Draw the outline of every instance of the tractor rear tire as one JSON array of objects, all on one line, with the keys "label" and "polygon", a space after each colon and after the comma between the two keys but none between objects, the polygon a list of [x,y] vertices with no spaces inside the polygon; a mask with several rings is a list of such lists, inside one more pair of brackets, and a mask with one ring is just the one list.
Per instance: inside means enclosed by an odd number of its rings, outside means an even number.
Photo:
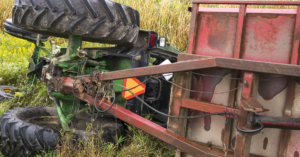
[{"label": "tractor rear tire", "polygon": [[[6,101],[14,97],[15,95],[14,96],[11,92],[12,90],[16,91],[19,89],[16,87],[4,85],[0,85],[0,102]],[[9,92],[5,90],[10,90]]]},{"label": "tractor rear tire", "polygon": [[[31,42],[35,42],[37,40],[37,36],[38,34],[36,33],[24,30],[13,25],[12,20],[13,19],[7,19],[5,23],[4,24],[4,31],[9,34],[15,37],[30,41]],[[48,36],[44,35],[40,35],[40,40],[43,41],[47,41]]]},{"label": "tractor rear tire", "polygon": [[[1,116],[0,121],[1,136],[0,137],[0,148],[2,155],[11,157],[26,157],[33,156],[40,153],[46,153],[49,151],[53,151],[57,148],[55,147],[60,144],[61,136],[60,131],[61,129],[56,109],[55,107],[27,107],[25,108],[16,108],[13,110],[8,110]],[[115,143],[115,136],[120,137],[124,131],[122,124],[118,123],[114,123],[114,119],[97,118],[93,123],[102,124],[101,128],[103,132],[102,136],[100,138],[105,141]],[[86,133],[86,125],[88,117],[84,112],[81,116],[77,117],[72,121],[72,125],[76,127],[77,129],[73,134],[75,141],[79,140],[84,141],[91,135],[96,135],[93,131]],[[85,117],[83,119],[80,117]]]},{"label": "tractor rear tire", "polygon": [[135,43],[138,37],[139,27],[139,13],[130,7],[114,2],[107,0],[46,0],[42,1],[38,0],[30,0],[25,1],[15,0],[13,10],[13,24],[18,27],[31,31],[48,35],[68,38],[68,35],[73,35],[82,36],[85,41],[99,42],[122,45],[131,45]]}]

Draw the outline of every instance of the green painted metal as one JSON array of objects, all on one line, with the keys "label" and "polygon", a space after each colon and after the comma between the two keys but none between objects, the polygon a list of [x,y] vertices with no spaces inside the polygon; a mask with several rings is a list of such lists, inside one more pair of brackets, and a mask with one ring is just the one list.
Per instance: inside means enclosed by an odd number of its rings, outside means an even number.
[{"label": "green painted metal", "polygon": [[[124,79],[121,79],[117,80],[113,80],[113,83],[123,85],[124,81]],[[124,89],[122,87],[114,85],[115,86],[113,86],[115,91],[121,91]]]},{"label": "green painted metal", "polygon": [[65,47],[60,47],[60,53],[62,54],[66,54],[67,50],[67,48]]},{"label": "green painted metal", "polygon": [[62,98],[60,99],[62,110],[65,116],[68,116],[72,114],[73,110],[74,108],[75,110],[75,103],[76,99],[75,98],[72,100],[66,100]]},{"label": "green painted metal", "polygon": [[[114,71],[119,70],[130,69],[132,65],[132,58],[121,57],[101,56],[99,52],[93,53],[92,55],[88,54],[85,56],[78,56],[78,51],[81,47],[82,40],[80,36],[76,36],[70,35],[69,38],[68,45],[67,49],[62,49],[64,54],[56,58],[56,66],[63,69],[62,76],[67,76],[71,75],[74,76],[82,74],[88,74],[92,73],[95,69],[99,69],[106,72],[109,71]],[[72,95],[66,95],[59,93],[52,92],[51,95],[53,97],[59,98],[60,102],[60,106],[57,106],[57,110],[62,126],[65,131],[69,131],[69,125],[72,119],[76,114],[84,112],[90,109],[91,112],[91,107],[87,107],[81,103],[77,109],[76,100]],[[117,93],[115,97],[116,97],[115,103],[120,106],[125,107],[126,103],[126,99],[122,98],[122,93]],[[113,80],[113,82],[119,84],[123,85],[124,81],[123,79],[121,80]],[[115,91],[122,91],[123,89],[118,86],[114,86]]]},{"label": "green painted metal", "polygon": [[61,62],[70,61],[74,58],[78,56],[77,53],[80,48],[81,50],[82,44],[82,38],[81,36],[69,35],[68,42],[68,46],[66,52],[67,53],[63,55],[58,58],[58,61]]},{"label": "green painted metal", "polygon": [[55,92],[52,92],[51,95],[51,97],[55,97],[60,99],[69,100],[74,100],[75,97],[71,95],[67,95]]},{"label": "green painted metal", "polygon": [[89,64],[95,66],[106,66],[106,61],[99,61],[99,62],[91,60],[87,60],[87,64]]},{"label": "green painted metal", "polygon": [[[68,74],[69,76],[71,71],[71,75],[78,75],[82,66],[79,62],[81,63],[82,62],[83,64],[83,58],[80,58],[77,53],[80,48],[81,50],[82,42],[82,38],[83,37],[79,36],[70,35],[69,37],[67,49],[63,48],[61,50],[62,56],[58,57],[58,61],[57,66],[63,68],[63,75],[67,76]],[[60,120],[62,126],[65,131],[70,131],[69,125],[71,121],[69,120],[74,117],[76,113],[74,115],[73,111],[74,111],[76,107],[75,103],[76,99],[74,96],[70,95],[66,95],[58,93],[51,93],[51,96],[58,98],[59,98],[61,106],[57,106],[57,110]],[[86,110],[85,108],[81,110],[78,112],[82,111],[82,112]],[[73,74],[72,72],[73,70],[74,72]]]},{"label": "green painted metal", "polygon": [[[87,55],[83,55],[86,53],[78,54],[79,51],[82,52],[82,37],[80,36],[69,35],[68,44],[67,48],[61,47],[60,48],[59,54],[54,55],[55,51],[53,49],[56,46],[52,44],[52,49],[51,53],[44,48],[45,44],[40,41],[38,36],[35,46],[34,53],[37,57],[36,60],[30,59],[34,66],[39,63],[40,59],[39,59],[42,51],[47,52],[47,59],[52,61],[50,62],[55,64],[55,71],[63,70],[60,76],[71,76],[86,75],[91,73],[97,69],[99,69],[104,72],[115,71],[120,70],[131,69],[133,61],[131,58],[116,56],[103,56],[100,49],[92,49],[89,51],[87,49],[83,51],[88,51]],[[85,102],[77,99],[71,95],[67,95],[55,92],[51,92],[51,97],[58,98],[60,103],[60,104],[56,106],[61,125],[64,131],[71,131],[69,126],[72,120],[77,114],[88,111],[90,113],[93,111],[91,106],[86,106]],[[120,105],[118,106],[126,107],[126,99],[124,99],[121,92],[117,92],[115,96],[115,104]],[[165,50],[177,53],[182,53],[173,46],[167,42],[165,47],[160,47],[157,44],[157,49]],[[123,85],[125,80],[121,79],[119,80],[114,80],[111,82],[118,84]],[[122,87],[114,86],[115,91],[123,91]],[[35,74],[32,80],[32,84],[35,79]],[[50,65],[45,65],[44,68],[48,67]]]},{"label": "green painted metal", "polygon": [[164,47],[160,47],[158,43],[157,46],[158,49],[166,50],[171,52],[180,53],[184,53],[182,52],[176,48],[176,47],[172,45],[168,42],[166,42],[166,46]]},{"label": "green painted metal", "polygon": [[[111,71],[121,70],[130,69],[132,65],[132,60],[129,58],[117,57],[119,58],[113,58],[109,60],[111,64]],[[123,98],[122,93],[116,93],[115,105],[116,104],[120,106],[125,107],[126,105],[126,100],[127,99]],[[118,84],[123,85],[124,81],[123,79],[121,80],[114,80],[113,82]],[[122,91],[123,89],[119,87],[114,86],[114,89],[117,91]]]},{"label": "green painted metal", "polygon": [[69,124],[72,122],[68,119],[67,119],[63,113],[63,112],[60,106],[57,105],[56,107],[57,111],[60,121],[62,127],[64,131],[71,131],[71,129],[69,128]]},{"label": "green painted metal", "polygon": [[67,50],[66,54],[76,54],[78,50],[82,47],[82,38],[81,36],[69,35],[68,44]]},{"label": "green painted metal", "polygon": [[[40,47],[45,45],[41,42],[40,41],[40,35],[37,36],[37,42],[36,40],[34,51],[32,56],[34,56],[34,57],[30,59],[30,63],[28,64],[31,64],[35,66],[39,63],[40,53],[41,53],[41,49]],[[28,81],[28,83],[33,84],[35,80],[36,76],[36,74],[34,73],[30,75]],[[31,71],[32,70],[28,69],[27,73],[28,75]]]},{"label": "green painted metal", "polygon": [[68,64],[63,62],[61,63],[56,64],[60,67],[64,68],[68,68],[70,64]]},{"label": "green painted metal", "polygon": [[[41,50],[38,46],[35,46],[33,54],[33,56],[37,56],[35,58],[31,58],[30,61],[29,65],[30,64],[31,64],[35,66],[39,63],[39,59]],[[29,76],[28,83],[33,84],[35,80],[36,76],[36,74],[34,73]],[[27,74],[31,72],[30,68],[29,70],[28,68]],[[35,61],[33,60],[36,59]]]},{"label": "green painted metal", "polygon": [[103,57],[104,56],[100,55],[99,51],[96,51],[94,54],[92,53],[87,54],[87,56],[88,58],[99,59]]},{"label": "green painted metal", "polygon": [[69,114],[66,118],[69,120],[73,118],[75,115],[76,117],[76,114],[82,113],[92,108],[90,106],[86,106],[88,107],[85,107],[80,110],[74,114]]}]

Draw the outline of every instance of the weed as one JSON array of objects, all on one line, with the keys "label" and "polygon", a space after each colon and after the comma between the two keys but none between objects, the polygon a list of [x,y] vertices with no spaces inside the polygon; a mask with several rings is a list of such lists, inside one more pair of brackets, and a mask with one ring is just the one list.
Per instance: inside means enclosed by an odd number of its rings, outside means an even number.
[{"label": "weed", "polygon": [[0,30],[3,30],[4,28],[4,26],[3,25],[6,19],[11,18],[12,14],[12,9],[14,2],[14,0],[1,0],[0,3]]}]

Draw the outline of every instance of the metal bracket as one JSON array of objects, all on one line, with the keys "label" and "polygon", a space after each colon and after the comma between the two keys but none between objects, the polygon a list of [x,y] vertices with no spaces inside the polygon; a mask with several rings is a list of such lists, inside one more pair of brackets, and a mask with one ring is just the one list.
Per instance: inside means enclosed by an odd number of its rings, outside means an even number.
[{"label": "metal bracket", "polygon": [[265,109],[261,103],[257,100],[254,98],[251,97],[247,99],[241,101],[241,107],[246,111],[257,113],[269,111],[269,109]]}]

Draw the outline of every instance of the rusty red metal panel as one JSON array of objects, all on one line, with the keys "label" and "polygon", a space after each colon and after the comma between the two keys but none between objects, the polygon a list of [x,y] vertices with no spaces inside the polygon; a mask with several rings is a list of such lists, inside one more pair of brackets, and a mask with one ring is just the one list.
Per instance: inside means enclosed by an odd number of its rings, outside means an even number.
[{"label": "rusty red metal panel", "polygon": [[257,5],[300,5],[300,2],[298,1],[233,1],[211,0],[193,0],[193,3],[204,4],[240,4]]},{"label": "rusty red metal panel", "polygon": [[[295,9],[258,9],[250,8],[246,8],[246,13],[262,13],[275,14],[273,13],[278,14],[297,14],[297,10]],[[239,13],[239,8],[204,8],[200,7],[199,10],[199,12],[214,12],[231,13]]]},{"label": "rusty red metal panel", "polygon": [[[227,118],[225,123],[224,134],[222,140],[223,138],[222,145],[225,146],[227,148],[232,148],[231,143],[231,139],[233,124],[233,119],[231,119]],[[234,90],[229,93],[228,103],[228,107],[235,107],[236,96],[237,90]],[[230,88],[231,90],[237,87],[238,81],[239,80],[231,79],[230,84]],[[232,70],[231,75],[231,77],[236,78],[238,77],[238,71],[234,70]]]},{"label": "rusty red metal panel", "polygon": [[[210,113],[223,112],[227,112],[234,113],[238,115],[240,114],[240,110],[235,108],[229,107],[223,105],[206,102],[200,101],[195,100],[186,98],[174,98],[174,104],[176,107],[178,113],[178,108],[181,107],[205,112]],[[227,115],[225,116],[228,117],[235,118],[235,117]]]},{"label": "rusty red metal panel", "polygon": [[[292,53],[290,61],[290,65],[291,64],[297,65],[298,63],[299,52],[300,34],[300,7],[298,6],[297,10],[297,14],[296,19],[295,28],[293,40],[293,44]],[[294,99],[294,94],[296,83],[295,79],[291,78],[290,77],[288,84],[287,91],[287,95],[283,113],[284,118],[285,117],[290,117],[292,114],[292,107]],[[282,130],[280,136],[280,145],[278,153],[278,156],[283,157],[287,156],[287,153],[288,143],[291,137],[291,131],[289,130]]]},{"label": "rusty red metal panel", "polygon": [[288,144],[287,153],[285,155],[288,157],[299,157],[300,155],[299,156],[300,152],[299,154],[300,151],[299,146],[298,142],[299,144],[300,135],[300,131],[296,130],[292,130],[294,131],[291,131],[290,136],[293,138],[290,138],[289,142],[288,140]]},{"label": "rusty red metal panel", "polygon": [[277,14],[247,14],[246,16],[245,31],[243,35],[242,57],[243,59],[261,61],[273,62],[282,63],[290,63],[291,52],[292,48],[293,33],[295,25],[295,15]]},{"label": "rusty red metal panel", "polygon": [[235,43],[234,53],[233,58],[240,58],[240,54],[241,48],[242,39],[244,24],[246,12],[246,5],[244,4],[245,5],[240,5],[238,20],[237,30],[236,34]]},{"label": "rusty red metal panel", "polygon": [[[108,80],[112,80],[128,78],[143,76],[158,74],[186,71],[193,70],[210,68],[215,67],[230,69],[242,70],[249,71],[267,73],[284,75],[300,77],[300,66],[287,64],[283,64],[268,62],[253,61],[249,60],[238,59],[226,58],[216,57],[212,57],[197,59],[197,56],[195,60],[185,61],[175,63],[166,65],[162,65],[147,67],[137,68],[125,70],[116,71],[112,72],[106,72],[98,76],[98,79],[103,81]],[[76,76],[76,78],[82,78],[86,82],[88,82],[90,77],[89,75],[83,75],[79,76]],[[90,79],[95,82],[94,78]],[[192,55],[187,57],[193,57]],[[181,54],[184,55],[186,54]]]},{"label": "rusty red metal panel", "polygon": [[[172,96],[170,96],[169,114],[171,115],[178,116],[187,116],[188,114],[188,109],[179,107],[174,104],[174,99],[177,98],[185,97],[189,97],[190,92],[182,89],[176,86],[173,86],[172,89]],[[169,118],[168,121],[167,126],[168,130],[177,134],[183,137],[186,137],[187,119]],[[191,83],[191,71],[187,72],[183,72],[174,74],[173,79],[174,83],[178,84],[182,87],[185,88],[190,89]],[[175,156],[184,156],[184,152],[183,154],[180,150],[177,150],[176,153],[177,155]],[[184,61],[181,59],[179,59],[179,61]],[[169,148],[173,148],[171,147],[169,146]]]},{"label": "rusty red metal panel", "polygon": [[[247,5],[243,4],[244,5],[240,5],[239,12],[238,22],[237,29],[236,37],[235,42],[235,46],[234,51],[233,58],[240,58],[241,51],[241,47],[243,31],[244,24],[246,12]],[[233,120],[228,118],[227,117],[225,124],[225,126],[223,138],[222,145],[228,148],[231,146],[230,143]],[[235,102],[236,90],[229,92],[228,105],[229,107],[233,107],[235,106]],[[230,89],[232,89],[236,88],[237,84],[237,80],[232,79],[230,82]],[[235,78],[237,77],[237,75],[238,71],[234,70],[231,72],[231,76]]]},{"label": "rusty red metal panel", "polygon": [[[216,66],[215,59],[211,57],[200,59],[199,60],[197,56],[196,58],[194,58],[198,60],[184,61],[165,65],[161,65],[146,67],[123,70],[112,72],[108,72],[104,73],[101,77],[100,74],[98,79],[103,80],[112,80],[119,79],[136,77],[141,76],[145,76],[150,75],[167,73],[171,71],[172,72],[178,72],[191,70],[207,68],[214,67]],[[87,75],[82,75],[84,76],[77,76],[80,77],[85,77],[89,78],[91,76]]]},{"label": "rusty red metal panel", "polygon": [[223,58],[215,57],[216,67],[219,67],[231,69],[242,70],[255,72],[266,73],[283,75],[294,76],[299,77],[300,73],[300,67],[296,65],[287,64],[275,63],[270,62],[254,61],[239,59],[235,59]]},{"label": "rusty red metal panel", "polygon": [[[248,157],[250,152],[250,148],[251,136],[247,135],[247,134],[239,132],[237,132],[236,135],[235,149],[234,156],[237,157]],[[249,98],[252,94],[253,84],[254,86],[254,81],[255,77],[253,73],[244,72],[244,79],[242,93],[242,98],[241,100]],[[238,127],[241,128],[246,124],[247,120],[248,112],[244,111],[242,107],[240,105],[240,114],[238,123]]]},{"label": "rusty red metal panel", "polygon": [[252,90],[252,76],[253,78],[252,74],[246,73],[244,75],[244,79],[243,83],[244,85],[242,91],[242,98],[246,99],[250,98],[251,95],[250,94]]},{"label": "rusty red metal panel", "polygon": [[187,52],[190,54],[193,54],[195,42],[197,29],[197,21],[199,6],[198,4],[193,4],[192,9],[192,13],[191,17],[190,28],[189,41],[188,48]]},{"label": "rusty red metal panel", "polygon": [[293,42],[293,46],[291,59],[290,63],[293,64],[297,65],[298,63],[299,52],[300,36],[300,6],[298,6],[297,11],[296,21],[294,35]]},{"label": "rusty red metal panel", "polygon": [[238,17],[238,13],[207,13],[201,12],[197,15],[199,16],[197,27],[198,26],[196,39],[195,50],[194,54],[212,56],[225,57],[232,58],[233,54],[235,42],[235,37],[237,26]]}]

